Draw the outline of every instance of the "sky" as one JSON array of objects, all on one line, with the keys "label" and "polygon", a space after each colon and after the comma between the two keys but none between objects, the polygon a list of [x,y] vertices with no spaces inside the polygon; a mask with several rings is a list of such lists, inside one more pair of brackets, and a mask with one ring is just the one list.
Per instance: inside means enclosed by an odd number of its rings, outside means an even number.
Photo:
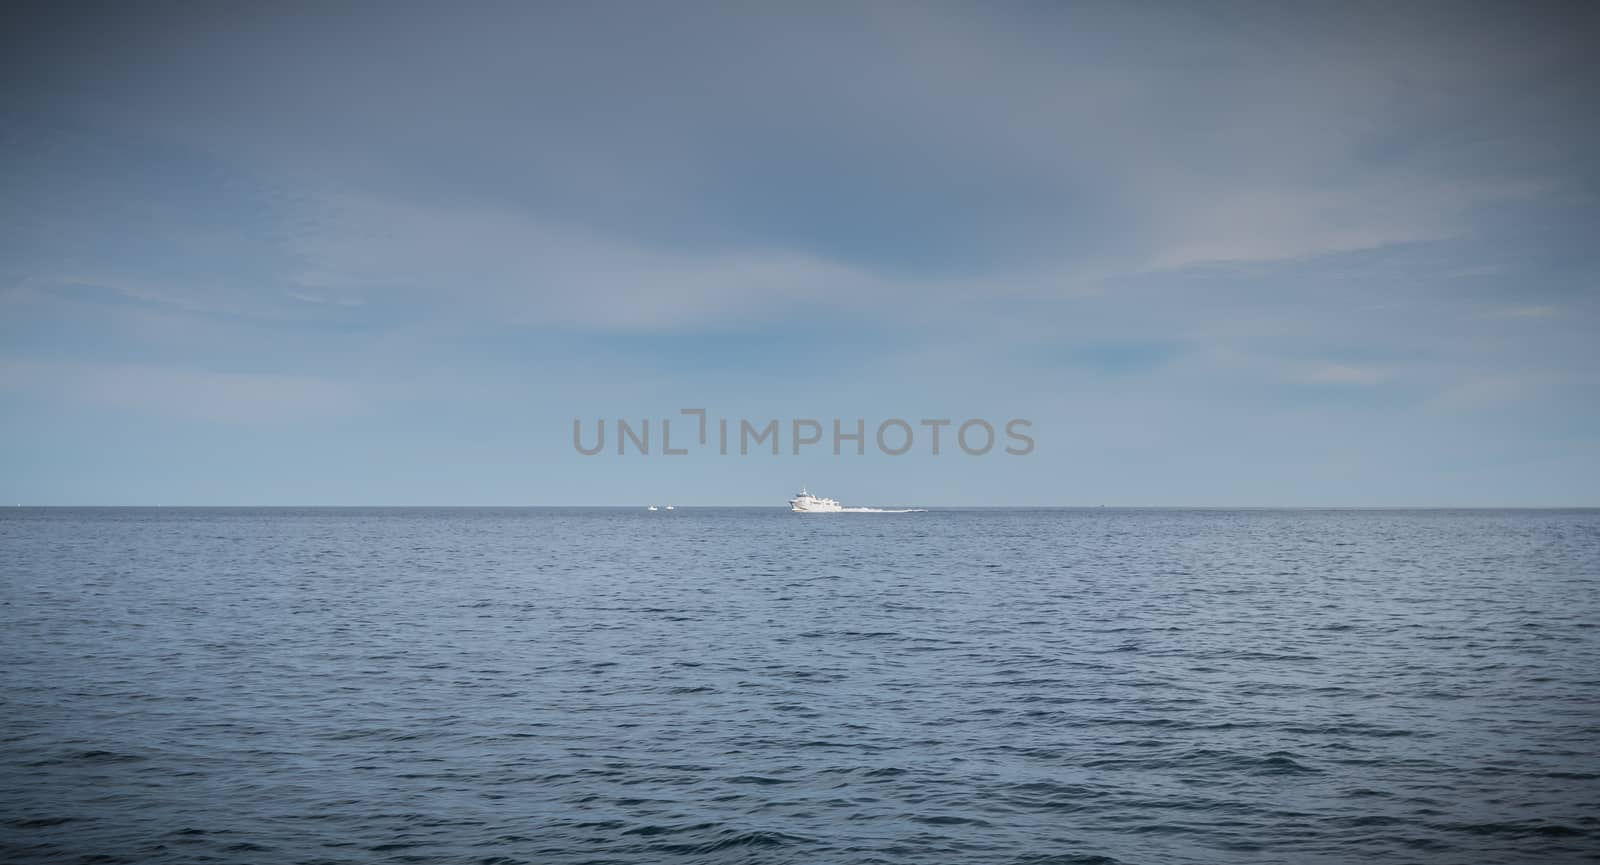
[{"label": "sky", "polygon": [[[9,6],[0,44],[0,502],[37,505],[778,505],[801,486],[859,505],[1361,506],[1600,506],[1600,134],[1600,10],[1592,4],[1278,3],[112,3]],[[780,421],[780,452],[717,453],[715,420]],[[1000,431],[995,449],[977,456],[950,446],[954,428],[976,418]],[[698,446],[691,407],[713,419],[711,445],[662,454],[659,424]],[[650,454],[615,452],[617,420],[653,426]],[[883,454],[873,431],[895,417],[913,428],[907,454]],[[866,427],[865,454],[831,452],[834,419]],[[792,420],[818,419],[824,441],[792,452]],[[1004,424],[1026,419],[1032,450],[1007,455]],[[590,443],[602,418],[612,439],[593,457],[574,448],[574,421]],[[952,420],[936,456],[924,420]]]}]

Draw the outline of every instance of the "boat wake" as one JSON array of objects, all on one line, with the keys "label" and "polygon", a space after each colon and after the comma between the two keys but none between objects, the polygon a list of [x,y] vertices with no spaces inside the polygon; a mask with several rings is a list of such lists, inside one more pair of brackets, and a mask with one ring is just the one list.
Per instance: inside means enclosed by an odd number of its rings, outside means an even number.
[{"label": "boat wake", "polygon": [[920,508],[896,509],[890,509],[863,507],[843,507],[840,512],[849,513],[905,513],[926,512],[928,509]]}]

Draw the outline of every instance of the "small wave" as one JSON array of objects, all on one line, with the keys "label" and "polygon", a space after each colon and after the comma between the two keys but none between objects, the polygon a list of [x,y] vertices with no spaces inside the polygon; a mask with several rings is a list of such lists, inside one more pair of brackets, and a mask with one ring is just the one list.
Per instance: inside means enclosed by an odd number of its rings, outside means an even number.
[{"label": "small wave", "polygon": [[1444,824],[1440,828],[1477,835],[1503,835],[1515,837],[1537,836],[1558,837],[1582,837],[1587,834],[1582,830],[1560,824],[1534,820],[1516,822],[1494,823],[1466,823]]},{"label": "small wave", "polygon": [[648,837],[652,836],[674,834],[685,832],[696,832],[714,828],[717,824],[710,822],[700,822],[691,824],[673,825],[646,824],[626,830],[622,834]]},{"label": "small wave", "polygon": [[1373,724],[1352,722],[1326,724],[1289,726],[1282,728],[1284,732],[1302,735],[1370,737],[1377,738],[1400,738],[1418,736],[1426,737],[1430,734],[1409,730],[1384,727]]},{"label": "small wave", "polygon": [[36,768],[75,763],[104,764],[114,764],[146,761],[145,757],[140,755],[96,749],[91,750],[81,750],[58,756],[50,757],[23,764],[29,767]]},{"label": "small wave", "polygon": [[773,847],[782,846],[803,840],[783,833],[767,831],[754,831],[734,834],[720,839],[697,844],[683,843],[665,843],[652,845],[652,849],[670,853],[693,855],[703,855],[739,847]]},{"label": "small wave", "polygon": [[1057,855],[1037,854],[1023,856],[1015,861],[1020,865],[1123,865],[1122,861],[1108,856],[1089,854],[1063,854]]},{"label": "small wave", "polygon": [[988,821],[973,817],[965,817],[953,815],[915,815],[911,817],[913,821],[929,825],[942,826],[967,825],[982,827],[987,827],[991,825]]},{"label": "small wave", "polygon": [[45,817],[12,819],[8,824],[14,828],[28,829],[53,827],[74,821],[76,818],[69,816],[49,816]]},{"label": "small wave", "polygon": [[751,784],[764,786],[785,784],[792,783],[792,780],[768,776],[754,775],[741,775],[726,779],[727,783],[734,784]]},{"label": "small wave", "polygon": [[883,767],[870,770],[864,773],[864,777],[897,777],[907,774],[907,770],[896,767]]}]

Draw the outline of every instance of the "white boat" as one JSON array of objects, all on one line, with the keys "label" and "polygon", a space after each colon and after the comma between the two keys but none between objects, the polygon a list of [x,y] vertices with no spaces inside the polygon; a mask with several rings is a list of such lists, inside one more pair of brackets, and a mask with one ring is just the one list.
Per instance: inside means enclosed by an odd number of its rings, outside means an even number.
[{"label": "white boat", "polygon": [[648,512],[649,511],[656,511],[658,510],[657,506],[653,505],[651,505],[647,507]]},{"label": "white boat", "polygon": [[674,510],[674,506],[669,504],[669,505],[665,506],[665,510]]},{"label": "white boat", "polygon": [[834,513],[843,511],[842,506],[839,501],[831,498],[819,497],[811,495],[803,484],[801,491],[793,498],[789,500],[792,512],[803,513]]}]

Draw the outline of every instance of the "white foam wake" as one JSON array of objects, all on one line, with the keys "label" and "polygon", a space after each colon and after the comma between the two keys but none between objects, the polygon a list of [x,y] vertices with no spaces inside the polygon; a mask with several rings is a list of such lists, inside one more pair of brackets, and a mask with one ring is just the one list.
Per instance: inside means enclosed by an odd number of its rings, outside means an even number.
[{"label": "white foam wake", "polygon": [[924,512],[928,509],[919,508],[899,509],[888,509],[864,507],[843,507],[840,512],[853,513],[903,513]]}]

